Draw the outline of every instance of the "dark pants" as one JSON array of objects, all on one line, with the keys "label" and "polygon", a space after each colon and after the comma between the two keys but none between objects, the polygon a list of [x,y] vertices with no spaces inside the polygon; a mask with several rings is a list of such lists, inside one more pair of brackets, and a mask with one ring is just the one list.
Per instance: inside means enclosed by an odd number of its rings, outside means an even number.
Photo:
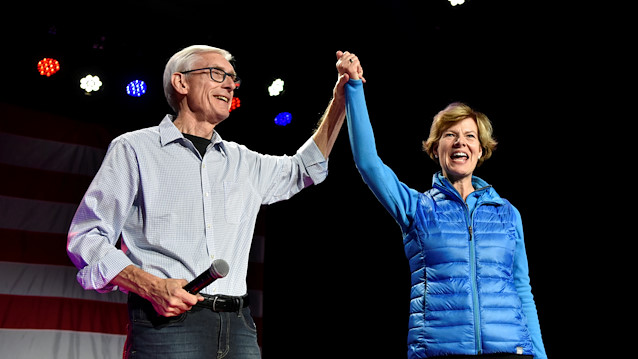
[{"label": "dark pants", "polygon": [[167,318],[156,313],[150,302],[136,295],[130,294],[128,303],[129,319],[128,333],[124,350],[124,359],[145,358],[180,359],[210,359],[214,358],[237,359],[257,359],[261,358],[257,340],[256,328],[248,307],[244,308],[237,312],[216,312],[210,309],[197,306],[179,316]]}]

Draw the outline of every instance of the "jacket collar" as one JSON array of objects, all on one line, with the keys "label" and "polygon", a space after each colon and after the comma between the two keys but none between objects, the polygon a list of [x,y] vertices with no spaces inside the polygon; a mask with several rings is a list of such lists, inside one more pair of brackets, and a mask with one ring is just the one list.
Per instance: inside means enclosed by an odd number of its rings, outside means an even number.
[{"label": "jacket collar", "polygon": [[[472,176],[472,184],[475,189],[475,193],[480,195],[479,201],[484,202],[492,202],[501,205],[505,203],[492,186],[482,179],[476,176]],[[433,175],[432,186],[444,191],[462,201],[463,200],[458,192],[447,178],[443,175],[441,171],[439,171]]]}]

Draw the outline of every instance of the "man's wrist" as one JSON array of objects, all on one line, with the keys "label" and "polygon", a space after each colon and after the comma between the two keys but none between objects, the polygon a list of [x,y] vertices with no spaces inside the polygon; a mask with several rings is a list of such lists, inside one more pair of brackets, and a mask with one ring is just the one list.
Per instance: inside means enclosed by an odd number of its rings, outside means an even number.
[{"label": "man's wrist", "polygon": [[111,282],[111,284],[116,285],[130,292],[134,292],[144,298],[148,298],[155,288],[157,288],[161,279],[133,265],[129,265],[120,272]]}]

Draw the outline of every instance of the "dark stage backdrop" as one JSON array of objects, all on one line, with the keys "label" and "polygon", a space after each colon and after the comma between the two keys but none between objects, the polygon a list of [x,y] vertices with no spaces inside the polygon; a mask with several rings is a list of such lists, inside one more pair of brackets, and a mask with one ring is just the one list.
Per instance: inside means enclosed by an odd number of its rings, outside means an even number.
[{"label": "dark stage backdrop", "polygon": [[[162,94],[162,69],[170,56],[187,45],[202,43],[227,49],[236,56],[236,70],[244,81],[236,94],[242,104],[217,129],[224,139],[235,141],[257,151],[274,155],[291,154],[310,136],[329,101],[336,78],[335,51],[347,49],[359,55],[365,69],[367,100],[380,156],[408,186],[425,192],[439,167],[420,150],[434,115],[452,101],[464,101],[492,119],[499,145],[493,157],[475,172],[521,210],[532,283],[547,353],[552,358],[563,358],[584,348],[567,343],[565,335],[584,331],[581,293],[592,286],[588,256],[591,240],[610,237],[600,202],[610,195],[597,192],[593,179],[573,181],[573,177],[602,172],[604,165],[590,141],[601,131],[591,123],[594,101],[590,92],[599,76],[581,54],[592,54],[598,22],[582,21],[581,8],[561,9],[555,3],[468,0],[464,6],[452,8],[446,0],[428,1],[371,1],[272,3],[185,1],[129,1],[40,10],[31,2],[16,6],[15,21],[3,23],[0,33],[4,45],[0,111],[1,243],[1,348],[12,348],[17,359],[30,357],[16,337],[33,331],[52,339],[28,341],[39,354],[53,348],[85,348],[93,332],[105,333],[107,350],[94,352],[93,358],[118,358],[124,330],[123,296],[82,293],[64,254],[64,231],[110,140],[122,132],[157,125],[169,109]],[[405,357],[410,284],[408,264],[404,257],[400,230],[366,187],[355,168],[344,128],[330,157],[330,174],[323,184],[309,188],[287,201],[269,206],[261,212],[258,252],[250,266],[263,275],[263,282],[250,279],[252,288],[263,294],[263,320],[260,335],[264,357]],[[37,74],[36,63],[45,56],[58,58],[62,70],[49,78]],[[104,84],[100,91],[87,95],[79,87],[79,79],[88,73],[99,74]],[[139,77],[148,83],[147,94],[138,99],[125,95],[124,86]],[[286,81],[283,94],[270,98],[266,89],[276,77]],[[284,128],[273,124],[277,112],[292,112],[293,122]],[[80,163],[83,173],[48,165],[69,160]],[[74,323],[66,324],[66,311],[85,310]],[[81,157],[60,157],[50,146]],[[30,317],[8,313],[14,305]],[[108,328],[92,328],[93,322],[112,323]]]}]

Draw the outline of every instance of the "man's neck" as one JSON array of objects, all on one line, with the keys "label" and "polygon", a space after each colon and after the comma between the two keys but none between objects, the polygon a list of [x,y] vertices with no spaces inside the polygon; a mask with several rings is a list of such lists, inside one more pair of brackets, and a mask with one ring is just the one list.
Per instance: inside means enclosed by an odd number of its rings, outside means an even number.
[{"label": "man's neck", "polygon": [[208,139],[211,139],[214,131],[215,125],[205,120],[200,120],[190,114],[183,114],[180,112],[174,122],[174,124],[180,132]]}]

